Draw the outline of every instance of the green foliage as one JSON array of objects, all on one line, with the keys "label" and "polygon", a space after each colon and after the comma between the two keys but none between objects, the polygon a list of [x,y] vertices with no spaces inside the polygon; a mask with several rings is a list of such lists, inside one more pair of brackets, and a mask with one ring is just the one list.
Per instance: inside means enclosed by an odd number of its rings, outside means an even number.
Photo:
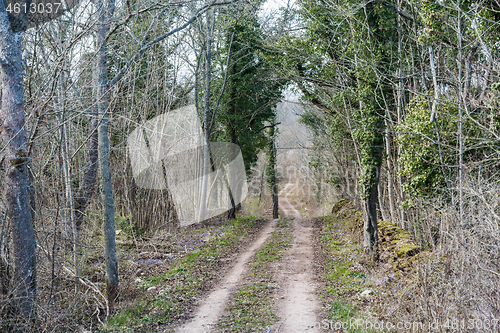
[{"label": "green foliage", "polygon": [[[247,173],[256,161],[258,153],[268,146],[268,132],[264,130],[265,126],[275,119],[275,107],[281,99],[281,94],[285,81],[276,77],[270,69],[266,61],[265,51],[261,47],[263,36],[255,13],[233,23],[230,27],[225,38],[222,52],[220,68],[224,68],[230,51],[231,57],[229,64],[226,86],[217,115],[217,127],[213,129],[212,140],[230,142],[240,145]],[[220,73],[215,83],[217,87],[222,87],[225,73]]]},{"label": "green foliage", "polygon": [[[429,121],[429,105],[426,97],[415,97],[407,107],[407,113],[402,124],[396,128],[397,134],[397,141],[401,148],[401,154],[399,160],[401,167],[401,175],[406,177],[406,181],[404,185],[404,191],[412,198],[419,197],[430,197],[435,195],[442,191],[446,186],[445,181],[445,173],[449,174],[454,171],[450,168],[443,165],[440,160],[439,150],[440,148],[435,125]],[[438,120],[441,142],[441,149],[443,153],[444,163],[447,165],[456,165],[456,155],[448,149],[455,146],[456,132],[457,126],[456,111],[449,107],[447,113],[454,116],[453,118],[440,116]],[[445,113],[445,107],[440,107],[440,112]]]},{"label": "green foliage", "polygon": [[[416,96],[407,107],[407,113],[403,122],[396,127],[397,135],[397,142],[401,148],[401,154],[399,160],[401,167],[401,175],[407,177],[403,188],[409,196],[408,205],[417,197],[426,198],[440,197],[447,198],[448,188],[447,179],[451,181],[455,180],[458,174],[458,160],[459,156],[458,145],[458,108],[454,102],[442,103],[439,107],[439,113],[437,117],[437,123],[439,130],[439,137],[435,124],[429,121],[429,102],[424,96]],[[496,170],[496,165],[486,168],[487,162],[483,163],[484,156],[490,155],[498,144],[491,132],[480,124],[488,121],[488,117],[482,113],[468,115],[465,111],[463,117],[464,161],[472,166],[480,162],[484,168],[481,175],[486,176]],[[474,174],[474,170],[470,169],[469,173]]]},{"label": "green foliage", "polygon": [[[289,37],[283,39],[282,44],[291,44],[283,58],[283,63],[296,70],[296,77],[303,78],[310,78],[306,85],[300,78],[297,82],[306,99],[317,105],[322,103],[323,109],[328,109],[328,130],[331,140],[331,149],[347,149],[343,142],[348,138],[354,138],[359,148],[361,167],[361,194],[363,198],[367,197],[370,190],[376,183],[382,160],[384,121],[387,107],[393,107],[393,87],[381,78],[386,73],[392,73],[395,62],[391,60],[391,54],[397,45],[396,14],[381,4],[375,3],[368,3],[365,10],[354,10],[359,4],[349,1],[343,1],[339,3],[328,3],[304,0],[300,2],[299,16],[307,23],[308,30],[301,38]],[[313,130],[318,129],[318,123],[309,115],[302,120]],[[324,87],[328,84],[337,84],[346,88],[332,89],[333,93]],[[340,82],[334,81],[342,74],[346,79]],[[318,160],[312,161],[318,166],[324,164]],[[345,13],[352,13],[352,19]],[[351,149],[351,158],[355,151]],[[349,117],[351,124],[346,123]]]}]

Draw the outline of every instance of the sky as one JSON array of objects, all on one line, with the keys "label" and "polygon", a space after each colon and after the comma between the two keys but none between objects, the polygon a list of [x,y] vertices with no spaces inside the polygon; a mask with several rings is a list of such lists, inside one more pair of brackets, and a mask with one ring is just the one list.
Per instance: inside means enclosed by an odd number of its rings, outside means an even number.
[{"label": "sky", "polygon": [[294,0],[267,0],[262,7],[262,8],[259,14],[259,17],[261,20],[266,18],[273,14],[279,13],[278,12],[280,7],[287,7],[288,5],[292,6],[294,4]]}]

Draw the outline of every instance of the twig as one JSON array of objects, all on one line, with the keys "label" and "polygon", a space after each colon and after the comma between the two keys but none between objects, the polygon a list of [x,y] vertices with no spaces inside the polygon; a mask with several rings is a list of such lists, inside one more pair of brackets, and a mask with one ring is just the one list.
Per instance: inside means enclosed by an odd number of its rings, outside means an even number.
[{"label": "twig", "polygon": [[[106,305],[107,316],[109,316],[109,306],[107,298],[104,295],[95,284],[86,278],[81,276],[76,275],[75,273],[64,265],[62,265],[62,268],[69,273],[72,277],[76,277],[79,281],[81,283],[94,291],[98,294],[103,298]],[[47,252],[48,251],[38,244],[36,245],[45,252]]]},{"label": "twig", "polygon": [[290,314],[279,326],[277,332],[279,332],[281,327],[286,320],[292,315]]},{"label": "twig", "polygon": [[8,210],[6,210],[2,224],[2,228],[0,234],[0,250],[1,250],[3,242],[3,238],[4,234],[5,226],[7,218]]},{"label": "twig", "polygon": [[103,298],[105,302],[106,306],[106,317],[110,316],[109,315],[109,304],[107,299],[99,289],[96,285],[86,278],[84,277],[78,276],[72,271],[65,266],[63,265],[61,266],[70,274],[74,277],[75,277],[84,285],[93,290]]}]

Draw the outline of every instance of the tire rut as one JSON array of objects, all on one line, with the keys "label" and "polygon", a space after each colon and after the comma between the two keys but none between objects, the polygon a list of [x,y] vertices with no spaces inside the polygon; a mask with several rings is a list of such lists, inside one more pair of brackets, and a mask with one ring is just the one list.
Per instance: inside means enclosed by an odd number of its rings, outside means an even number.
[{"label": "tire rut", "polygon": [[256,239],[245,252],[240,255],[234,265],[223,278],[221,282],[202,300],[200,305],[194,313],[194,317],[175,331],[181,333],[201,333],[210,332],[213,326],[224,311],[230,297],[237,289],[242,282],[247,264],[250,259],[264,243],[274,229],[277,220],[270,220],[260,232]]},{"label": "tire rut", "polygon": [[280,198],[280,206],[285,216],[294,216],[293,224],[294,228],[294,237],[291,249],[283,259],[281,265],[281,269],[278,274],[277,279],[281,289],[278,305],[281,321],[275,325],[277,332],[287,333],[304,332],[319,332],[319,329],[314,327],[315,323],[319,322],[319,316],[318,316],[320,305],[316,294],[317,286],[314,275],[313,261],[314,257],[313,238],[313,227],[312,220],[306,219],[302,219],[299,211],[290,203],[289,198],[294,189],[294,184],[288,183],[280,193],[285,195]]}]

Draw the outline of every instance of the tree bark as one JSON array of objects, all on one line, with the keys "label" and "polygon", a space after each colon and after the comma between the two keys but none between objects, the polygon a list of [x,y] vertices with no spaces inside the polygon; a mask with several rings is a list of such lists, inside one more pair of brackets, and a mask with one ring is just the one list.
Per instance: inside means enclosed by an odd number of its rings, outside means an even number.
[{"label": "tree bark", "polygon": [[211,85],[212,46],[213,10],[211,7],[207,12],[207,39],[206,43],[205,76],[205,94],[204,98],[205,100],[203,120],[203,131],[205,136],[204,140],[203,159],[203,177],[202,181],[200,206],[199,219],[204,221],[207,207],[207,202],[208,182],[210,166],[210,150],[209,146],[210,134],[210,107]]},{"label": "tree bark", "polygon": [[391,144],[391,137],[389,127],[387,120],[385,120],[385,124],[386,128],[385,133],[385,148],[386,152],[387,174],[387,190],[389,203],[390,221],[396,223],[398,220],[394,203],[394,196],[393,189],[394,185],[393,180],[393,176],[395,172],[395,168],[393,166],[393,162]]},{"label": "tree bark", "polygon": [[[368,113],[373,118],[368,125],[373,127],[370,139],[365,137],[364,148],[364,156],[367,161],[363,166],[362,203],[364,215],[364,251],[375,261],[379,259],[378,236],[377,214],[378,194],[378,187],[382,162],[382,148],[383,142],[384,120],[383,115],[385,111],[376,105],[370,106],[375,109],[375,112],[371,111],[369,105],[366,109]],[[379,18],[373,3],[368,3],[365,7],[370,37],[378,49],[383,48],[379,23]],[[378,71],[383,72],[382,61],[376,65]],[[366,107],[360,100],[360,109],[362,110]],[[377,94],[372,82],[371,88],[374,94]],[[367,101],[373,103],[370,95]],[[382,52],[384,59],[385,57],[384,50]],[[366,117],[367,113],[362,115]]]},{"label": "tree bark", "polygon": [[96,67],[98,82],[98,111],[101,121],[98,131],[99,140],[98,150],[101,178],[102,195],[104,210],[104,221],[103,226],[105,249],[106,271],[106,293],[110,310],[111,311],[117,296],[118,286],[118,270],[116,258],[116,254],[114,218],[114,203],[110,165],[110,147],[108,135],[108,125],[109,121],[108,114],[108,103],[107,50],[107,45],[105,38],[109,30],[109,20],[113,17],[115,4],[113,0],[109,0],[106,7],[101,0],[97,0],[96,5],[99,9],[99,21],[97,25],[97,45],[99,48],[96,60]]},{"label": "tree bark", "polygon": [[96,106],[92,108],[92,112],[89,116],[89,138],[83,179],[75,196],[75,221],[77,232],[79,231],[83,222],[84,213],[88,206],[94,192],[97,177],[98,159],[98,132],[97,103]]},{"label": "tree bark", "polygon": [[13,250],[13,278],[11,287],[14,295],[15,305],[20,314],[29,319],[35,317],[36,277],[36,252],[33,223],[30,204],[28,169],[27,171],[28,155],[26,141],[25,118],[23,90],[23,74],[22,51],[23,30],[15,29],[10,21],[4,6],[0,6],[0,73],[1,95],[0,120],[1,122],[2,140],[5,147],[5,166],[6,170],[5,195],[6,207],[12,231]]},{"label": "tree bark", "polygon": [[379,172],[373,167],[369,172],[373,174],[370,176],[375,178],[371,185],[364,188],[363,193],[367,197],[362,198],[362,202],[364,218],[364,249],[365,253],[371,256],[374,261],[378,260],[379,256],[378,239],[377,209],[378,195]]},{"label": "tree bark", "polygon": [[[272,192],[273,210],[272,208],[273,215],[274,220],[279,217],[278,212],[278,192],[276,168],[276,153],[275,130],[275,124],[270,128],[269,149],[270,156],[269,160],[270,182]],[[276,123],[275,119],[273,123]]]},{"label": "tree bark", "polygon": [[381,220],[388,221],[388,218],[384,203],[383,191],[382,187],[382,184],[379,180],[378,187],[378,194],[380,211],[382,218],[383,219]]}]

